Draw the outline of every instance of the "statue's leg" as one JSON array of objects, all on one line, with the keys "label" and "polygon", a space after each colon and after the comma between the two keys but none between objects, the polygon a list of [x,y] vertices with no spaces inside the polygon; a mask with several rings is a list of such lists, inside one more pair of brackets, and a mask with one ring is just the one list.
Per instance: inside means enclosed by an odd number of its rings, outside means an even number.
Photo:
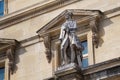
[{"label": "statue's leg", "polygon": [[70,45],[71,51],[71,63],[73,63],[75,59],[75,53],[73,45]]},{"label": "statue's leg", "polygon": [[80,51],[76,51],[80,54],[77,54],[77,59],[79,67],[82,68],[82,64],[81,53]]},{"label": "statue's leg", "polygon": [[61,55],[60,53],[61,57],[61,65],[64,65],[65,64],[64,55],[64,48],[61,44]]},{"label": "statue's leg", "polygon": [[68,46],[68,40],[66,39],[64,39],[63,43],[61,45],[61,57],[62,65],[63,65],[68,63],[67,57],[66,50]]},{"label": "statue's leg", "polygon": [[75,35],[76,37],[75,33],[72,33],[70,37],[71,37],[71,46],[70,44],[71,50],[71,63],[74,63],[75,62],[76,54],[76,47],[77,41],[76,43],[76,39]]},{"label": "statue's leg", "polygon": [[64,56],[65,64],[68,64],[68,59],[66,51],[69,44],[69,41],[67,39],[64,45]]}]

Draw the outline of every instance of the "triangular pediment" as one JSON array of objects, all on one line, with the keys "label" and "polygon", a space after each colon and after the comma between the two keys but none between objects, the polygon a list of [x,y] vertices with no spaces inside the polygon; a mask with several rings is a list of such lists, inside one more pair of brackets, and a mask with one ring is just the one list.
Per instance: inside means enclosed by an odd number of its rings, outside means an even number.
[{"label": "triangular pediment", "polygon": [[88,24],[91,18],[93,18],[93,17],[97,19],[101,17],[101,14],[102,12],[98,10],[88,10],[74,9],[69,9],[71,10],[66,10],[62,12],[62,13],[57,16],[52,20],[36,32],[41,36],[48,34],[54,33],[55,32],[59,32],[60,30],[61,25],[65,22],[65,13],[67,13],[69,11],[73,13],[73,19],[77,21],[77,24],[79,24],[79,26],[83,24]]}]

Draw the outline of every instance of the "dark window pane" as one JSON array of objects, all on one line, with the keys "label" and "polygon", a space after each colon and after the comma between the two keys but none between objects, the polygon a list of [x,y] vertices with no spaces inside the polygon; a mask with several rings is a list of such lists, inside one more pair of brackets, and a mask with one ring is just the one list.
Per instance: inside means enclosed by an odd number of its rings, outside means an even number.
[{"label": "dark window pane", "polygon": [[4,80],[4,68],[0,68],[0,80]]},{"label": "dark window pane", "polygon": [[88,53],[88,49],[87,40],[82,42],[82,47],[83,45],[84,49],[82,52],[83,55]]},{"label": "dark window pane", "polygon": [[88,67],[88,58],[86,58],[82,60],[82,66],[83,68]]},{"label": "dark window pane", "polygon": [[0,16],[3,16],[4,12],[4,0],[0,0]]}]

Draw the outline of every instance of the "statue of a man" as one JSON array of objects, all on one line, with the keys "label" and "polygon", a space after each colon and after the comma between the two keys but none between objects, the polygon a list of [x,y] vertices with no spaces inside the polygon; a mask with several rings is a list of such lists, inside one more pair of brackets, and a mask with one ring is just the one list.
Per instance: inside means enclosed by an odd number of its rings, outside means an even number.
[{"label": "statue of a man", "polygon": [[59,39],[60,39],[61,43],[61,65],[66,65],[66,64],[74,62],[76,57],[77,57],[76,54],[78,53],[75,53],[76,51],[75,52],[76,48],[82,49],[81,48],[81,44],[77,36],[76,35],[77,25],[76,21],[72,19],[73,14],[71,13],[73,12],[67,12],[65,16],[66,20],[65,24],[64,22],[61,28],[61,31]]}]

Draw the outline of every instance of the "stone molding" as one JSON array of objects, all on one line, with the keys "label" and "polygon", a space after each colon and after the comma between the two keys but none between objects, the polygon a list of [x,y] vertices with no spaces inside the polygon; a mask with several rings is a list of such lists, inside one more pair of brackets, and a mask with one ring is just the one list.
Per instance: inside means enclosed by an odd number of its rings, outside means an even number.
[{"label": "stone molding", "polygon": [[6,28],[7,27],[18,23],[32,18],[40,15],[54,10],[67,5],[71,4],[75,2],[79,1],[81,0],[56,0],[54,1],[53,1],[49,3],[45,4],[41,6],[41,5],[36,6],[36,5],[33,6],[24,10],[25,9],[23,9],[19,11],[17,11],[13,13],[11,13],[0,18],[0,26],[1,24],[0,29]]},{"label": "stone molding", "polygon": [[[46,13],[60,8],[73,3],[75,2],[82,1],[80,0],[56,0],[54,1],[53,1],[49,3],[42,5],[38,5],[40,4],[36,5],[38,6],[34,5],[28,8],[22,9],[18,11],[8,14],[4,15],[6,16],[0,17],[0,26],[1,24],[0,29],[3,29],[10,26],[21,22],[32,18]],[[119,15],[120,13],[115,14],[112,13],[119,11],[120,11],[120,7],[116,7],[118,8],[111,9],[104,12],[103,13],[103,14],[108,15],[108,17],[105,18],[111,17],[117,15]],[[112,16],[110,15],[109,17],[109,13],[110,14],[113,14]]]},{"label": "stone molding", "polygon": [[[72,12],[74,16],[86,16],[82,18],[78,20],[77,19],[77,23],[82,24],[83,23],[87,23],[91,20],[98,19],[101,17],[102,13],[101,11],[97,10],[89,10],[75,9],[69,9],[64,11],[52,20],[40,29],[36,32],[39,33],[41,35],[46,35],[46,32],[48,34],[59,29],[60,29],[60,25],[59,28],[54,28],[54,30],[52,29],[51,31],[50,28],[52,27],[56,24],[60,22],[60,21],[64,21],[65,15],[66,12],[71,11]],[[45,31],[48,30],[47,32]]]},{"label": "stone molding", "polygon": [[87,79],[94,80],[98,80],[96,79],[105,80],[115,80],[113,79],[118,78],[119,80],[120,76],[120,57],[117,58],[103,62],[93,65],[89,66],[87,69],[83,69],[83,73],[85,80],[89,80]]},{"label": "stone molding", "polygon": [[[118,80],[120,78],[120,63],[119,65],[120,61],[120,57],[110,60],[95,64],[96,65],[92,65],[87,68],[85,68],[81,70],[82,72],[82,74],[79,73],[80,76],[81,74],[84,79],[81,80],[98,80],[96,79],[100,80],[98,79],[103,80],[114,80],[114,79]],[[53,77],[46,79],[44,80],[56,80],[56,76],[53,76]],[[68,75],[70,75],[69,73]],[[116,79],[117,77],[118,79]]]},{"label": "stone molding", "polygon": [[115,58],[111,60],[106,61],[92,65],[91,65],[87,68],[83,69],[84,76],[85,75],[86,75],[90,74],[104,70],[108,69],[113,67],[120,66],[119,62],[120,64],[120,57],[116,58]]}]

